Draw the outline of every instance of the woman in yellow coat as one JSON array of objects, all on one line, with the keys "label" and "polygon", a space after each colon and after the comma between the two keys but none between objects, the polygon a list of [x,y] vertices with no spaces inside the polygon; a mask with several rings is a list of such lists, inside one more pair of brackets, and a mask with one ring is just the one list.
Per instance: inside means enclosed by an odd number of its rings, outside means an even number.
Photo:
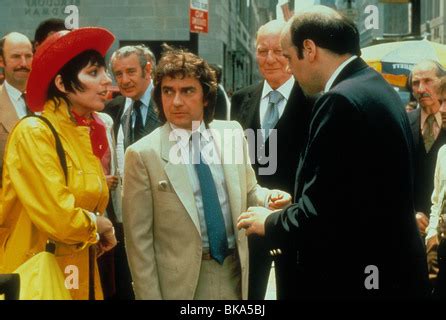
[{"label": "woman in yellow coat", "polygon": [[[0,273],[11,273],[32,256],[43,251],[48,240],[56,243],[55,255],[62,272],[71,277],[69,289],[73,299],[89,299],[89,247],[95,245],[96,251],[109,251],[116,243],[111,221],[102,216],[108,201],[108,190],[100,160],[108,146],[103,126],[94,113],[103,109],[108,85],[112,82],[106,73],[104,55],[114,41],[114,36],[107,30],[100,28],[81,28],[70,32],[61,31],[48,38],[38,49],[35,55],[27,87],[27,104],[33,112],[42,112],[42,116],[50,121],[60,138],[66,156],[67,180],[55,148],[55,138],[50,129],[42,120],[32,117],[23,119],[16,127],[10,136],[5,154],[0,213]],[[94,292],[96,300],[103,298],[95,257],[92,266],[94,273]]]}]

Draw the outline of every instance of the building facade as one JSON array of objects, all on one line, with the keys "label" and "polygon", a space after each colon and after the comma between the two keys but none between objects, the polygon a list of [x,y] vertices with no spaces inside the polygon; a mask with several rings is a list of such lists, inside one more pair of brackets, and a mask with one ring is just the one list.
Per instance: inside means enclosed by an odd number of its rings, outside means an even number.
[{"label": "building facade", "polygon": [[440,43],[446,44],[446,4],[444,0],[421,0],[421,34],[425,36],[430,40]]},{"label": "building facade", "polygon": [[117,38],[108,55],[122,45],[143,43],[149,46],[159,58],[161,51],[161,44],[165,42],[169,44],[186,47],[204,57],[208,62],[222,65],[224,69],[223,79],[225,88],[233,91],[259,80],[259,75],[255,62],[255,54],[254,47],[256,30],[261,25],[275,17],[275,6],[278,0],[209,0],[209,34],[190,34],[189,29],[189,0],[26,0],[0,0],[0,37],[9,32],[16,31],[23,33],[33,40],[35,30],[40,22],[49,18],[67,19],[73,11],[66,11],[68,6],[75,6],[79,14],[79,26],[99,26],[108,28]]}]

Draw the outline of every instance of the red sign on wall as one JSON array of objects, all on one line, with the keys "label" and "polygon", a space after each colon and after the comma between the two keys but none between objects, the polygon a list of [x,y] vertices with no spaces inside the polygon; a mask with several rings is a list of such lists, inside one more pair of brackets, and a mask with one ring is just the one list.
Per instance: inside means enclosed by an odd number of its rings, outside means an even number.
[{"label": "red sign on wall", "polygon": [[208,33],[208,9],[209,7],[208,0],[190,0],[190,32],[201,33]]}]

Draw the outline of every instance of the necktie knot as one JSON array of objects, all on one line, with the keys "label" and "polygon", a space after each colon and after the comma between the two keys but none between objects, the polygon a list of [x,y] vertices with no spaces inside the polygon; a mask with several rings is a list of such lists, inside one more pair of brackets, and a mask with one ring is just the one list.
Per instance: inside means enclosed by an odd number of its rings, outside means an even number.
[{"label": "necktie knot", "polygon": [[433,127],[432,126],[435,120],[435,116],[432,114],[431,114],[427,117],[426,121],[429,127]]},{"label": "necktie knot", "polygon": [[275,105],[280,102],[283,98],[282,94],[278,91],[274,90],[269,93],[269,103],[271,103]]},{"label": "necktie knot", "polygon": [[142,103],[141,100],[136,100],[135,102],[134,100],[133,108],[135,111],[139,111],[141,107]]}]

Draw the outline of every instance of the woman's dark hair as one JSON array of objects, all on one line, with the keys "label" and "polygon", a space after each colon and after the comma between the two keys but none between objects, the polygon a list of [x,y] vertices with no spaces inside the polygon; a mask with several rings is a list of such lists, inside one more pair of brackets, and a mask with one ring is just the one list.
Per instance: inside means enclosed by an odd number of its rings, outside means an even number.
[{"label": "woman's dark hair", "polygon": [[63,83],[66,90],[72,93],[75,93],[75,90],[80,91],[84,91],[84,88],[78,77],[78,75],[82,69],[89,65],[96,65],[102,67],[106,67],[105,60],[100,53],[94,50],[88,50],[81,53],[72,59],[61,68],[57,74],[51,81],[48,89],[47,96],[47,100],[51,99],[55,101],[57,106],[57,100],[63,99],[67,104],[71,104],[70,103],[65,93],[61,92],[55,85],[55,79],[57,75],[60,75]]},{"label": "woman's dark hair", "polygon": [[167,120],[163,111],[161,92],[161,84],[164,77],[178,78],[182,79],[186,77],[192,77],[197,79],[201,85],[203,90],[203,99],[208,103],[204,110],[203,120],[206,125],[213,121],[216,98],[217,84],[215,73],[204,59],[186,50],[173,48],[164,44],[164,51],[154,73],[154,80],[153,98],[156,104],[160,119],[164,124]]}]

